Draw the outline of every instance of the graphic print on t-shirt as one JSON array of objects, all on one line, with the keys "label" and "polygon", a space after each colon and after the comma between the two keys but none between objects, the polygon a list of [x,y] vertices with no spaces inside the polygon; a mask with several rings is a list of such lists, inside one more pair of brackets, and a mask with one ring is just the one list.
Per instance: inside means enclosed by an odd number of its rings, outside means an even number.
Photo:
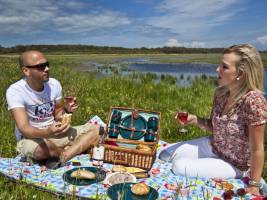
[{"label": "graphic print on t-shirt", "polygon": [[46,102],[48,103],[44,103],[39,105],[35,105],[33,106],[34,108],[33,107],[34,112],[34,116],[31,117],[33,117],[32,120],[35,121],[41,121],[52,116],[53,116],[55,105],[54,107],[54,102]]}]

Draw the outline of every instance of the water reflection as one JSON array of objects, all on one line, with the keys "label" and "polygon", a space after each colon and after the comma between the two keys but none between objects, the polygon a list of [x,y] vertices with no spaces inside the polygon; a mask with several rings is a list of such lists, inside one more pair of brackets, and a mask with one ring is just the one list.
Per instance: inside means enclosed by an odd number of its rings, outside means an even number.
[{"label": "water reflection", "polygon": [[152,72],[163,73],[173,75],[175,76],[177,74],[187,74],[200,75],[204,74],[208,76],[216,76],[216,65],[212,64],[203,64],[199,63],[195,64],[144,64],[134,63],[129,66],[131,70],[132,69],[143,72]]},{"label": "water reflection", "polygon": [[[186,86],[190,85],[192,81],[195,77],[208,76],[213,77],[217,77],[216,69],[217,65],[216,64],[200,63],[193,63],[189,64],[181,63],[177,63],[173,64],[169,63],[157,63],[155,58],[151,59],[152,58],[145,58],[127,58],[113,59],[114,63],[110,64],[88,63],[83,66],[88,66],[87,71],[97,71],[99,74],[99,76],[109,76],[113,74],[118,74],[123,76],[127,76],[132,74],[138,72],[143,74],[152,73],[156,75],[155,81],[157,82],[161,81],[164,76],[173,76],[176,80],[176,84],[182,86]],[[267,73],[265,70],[264,88],[267,88]]]}]

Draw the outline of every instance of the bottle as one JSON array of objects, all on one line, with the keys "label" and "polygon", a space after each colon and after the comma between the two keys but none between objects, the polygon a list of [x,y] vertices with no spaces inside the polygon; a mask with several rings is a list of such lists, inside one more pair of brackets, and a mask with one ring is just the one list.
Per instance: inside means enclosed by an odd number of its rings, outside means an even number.
[{"label": "bottle", "polygon": [[100,127],[100,129],[99,133],[100,137],[97,144],[94,145],[92,158],[92,162],[93,166],[103,167],[101,166],[103,166],[104,158],[105,148],[104,143],[104,139],[106,134],[104,128],[102,127]]}]

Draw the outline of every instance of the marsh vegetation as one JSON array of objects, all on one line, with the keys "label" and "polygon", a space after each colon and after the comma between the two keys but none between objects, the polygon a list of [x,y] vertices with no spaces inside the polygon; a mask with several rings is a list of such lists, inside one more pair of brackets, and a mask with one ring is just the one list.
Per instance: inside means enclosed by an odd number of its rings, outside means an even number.
[{"label": "marsh vegetation", "polygon": [[[185,109],[200,116],[209,116],[212,103],[212,99],[216,84],[216,79],[205,76],[194,79],[189,86],[183,87],[173,83],[173,78],[169,76],[165,76],[158,82],[153,81],[156,75],[151,74],[133,73],[126,76],[121,76],[121,71],[114,68],[110,76],[99,77],[97,71],[88,72],[77,70],[85,62],[94,62],[109,65],[113,63],[114,59],[137,57],[141,57],[144,55],[88,55],[84,54],[80,55],[48,55],[51,65],[50,71],[51,77],[54,77],[60,81],[63,87],[64,95],[74,95],[78,97],[79,109],[73,116],[73,125],[83,124],[96,114],[105,121],[107,120],[109,111],[111,106],[133,107],[159,111],[162,113],[161,127],[160,133],[161,139],[171,142],[186,140],[203,136],[209,134],[191,126],[186,128],[190,131],[186,134],[178,134],[179,127],[174,118],[176,110],[181,109]],[[1,73],[0,86],[1,84],[0,101],[1,105],[0,112],[0,133],[1,137],[0,144],[0,157],[12,157],[16,156],[15,148],[16,144],[14,129],[14,123],[7,109],[5,96],[5,92],[8,86],[21,78],[21,73],[17,61],[17,55],[2,55],[0,58],[0,69]],[[59,199],[56,196],[28,187],[21,183],[13,183],[3,177],[0,177],[0,199]],[[220,55],[215,54],[211,55],[207,54],[185,55],[162,55],[157,57],[159,62],[187,63],[196,62],[216,63]],[[265,181],[267,178],[267,164],[265,164],[264,173]],[[154,54],[150,56],[153,59],[157,58]],[[265,149],[267,149],[267,142],[265,139]],[[266,54],[264,59],[267,60]],[[266,150],[264,155],[267,156]]]}]

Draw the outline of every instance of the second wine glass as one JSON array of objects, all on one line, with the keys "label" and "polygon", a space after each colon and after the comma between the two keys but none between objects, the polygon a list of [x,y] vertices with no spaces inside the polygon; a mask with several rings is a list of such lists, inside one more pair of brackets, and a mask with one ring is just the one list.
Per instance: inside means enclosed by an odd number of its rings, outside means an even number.
[{"label": "second wine glass", "polygon": [[186,123],[188,119],[188,112],[186,111],[179,111],[176,116],[176,118],[178,118],[183,124],[180,126],[182,126],[179,130],[180,133],[184,133],[188,132],[188,130],[184,128],[184,124]]}]

